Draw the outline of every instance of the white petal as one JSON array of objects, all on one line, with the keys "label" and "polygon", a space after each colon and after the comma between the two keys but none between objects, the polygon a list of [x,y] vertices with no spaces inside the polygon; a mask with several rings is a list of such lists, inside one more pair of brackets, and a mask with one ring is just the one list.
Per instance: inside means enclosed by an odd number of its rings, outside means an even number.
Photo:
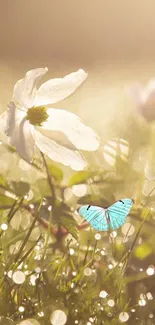
[{"label": "white petal", "polygon": [[5,112],[3,112],[0,116],[0,132],[4,132],[4,134],[7,130],[7,121],[8,115],[6,110]]},{"label": "white petal", "polygon": [[151,101],[155,102],[155,79],[153,79],[149,81],[146,87],[145,92],[145,100]]},{"label": "white petal", "polygon": [[10,101],[9,105],[8,103],[7,118],[7,134],[8,136],[12,136],[12,132],[13,133],[17,123],[18,123],[23,119],[25,118],[26,114],[26,113],[17,109],[15,103],[12,101]]},{"label": "white petal", "polygon": [[34,142],[34,134],[33,132],[34,128],[29,122],[29,121],[24,118],[25,113],[18,110],[15,105],[14,102],[10,102],[8,106],[8,130],[9,142],[11,146],[15,147],[19,155],[28,162],[30,163],[32,161],[32,157],[33,157],[35,143]]},{"label": "white petal", "polygon": [[35,128],[39,130],[37,131],[39,131],[44,135],[54,141],[60,145],[72,150],[77,150],[77,149],[68,138],[62,131],[46,130],[42,128],[38,127]]},{"label": "white petal", "polygon": [[146,87],[148,91],[155,92],[155,79],[151,79],[148,83]]},{"label": "white petal", "polygon": [[144,91],[142,87],[139,83],[135,83],[128,91],[129,95],[131,96],[135,103],[135,104],[139,106],[139,105],[143,104],[144,98],[143,100]]},{"label": "white petal", "polygon": [[73,169],[78,171],[79,170],[83,170],[87,165],[86,161],[83,159],[81,155],[77,151],[73,151],[58,144],[54,141],[50,139],[49,139],[40,133],[39,131],[35,130],[35,140],[36,144],[40,150],[42,152],[48,156],[48,157],[57,162],[64,164],[65,166],[69,166]]},{"label": "white petal", "polygon": [[[99,139],[95,132],[90,128],[85,125],[80,119],[79,117],[74,114],[64,110],[56,109],[48,109],[47,112],[49,116],[49,118],[45,123],[44,121],[43,125],[41,129],[41,132],[47,132],[44,130],[50,130],[59,131],[63,132],[77,149],[91,151],[98,149],[99,145]],[[52,133],[51,131],[51,135],[52,137]]]},{"label": "white petal", "polygon": [[8,138],[6,134],[7,133],[8,125],[8,112],[7,111],[3,112],[0,116],[0,140],[4,143],[8,143]]},{"label": "white petal", "polygon": [[34,105],[34,100],[37,92],[37,88],[36,87],[37,83],[41,78],[41,77],[47,73],[48,69],[46,68],[37,68],[39,69],[34,69],[27,72],[24,78],[18,81],[17,82],[14,87],[13,98],[13,99],[18,107],[21,109],[26,110]]},{"label": "white petal", "polygon": [[83,82],[87,77],[87,73],[85,73],[85,71],[81,69],[80,69],[76,72],[74,72],[62,78],[51,79],[46,82],[42,84],[37,93],[37,95],[35,101],[35,106],[42,105],[46,105],[55,103],[64,99],[73,93]]}]

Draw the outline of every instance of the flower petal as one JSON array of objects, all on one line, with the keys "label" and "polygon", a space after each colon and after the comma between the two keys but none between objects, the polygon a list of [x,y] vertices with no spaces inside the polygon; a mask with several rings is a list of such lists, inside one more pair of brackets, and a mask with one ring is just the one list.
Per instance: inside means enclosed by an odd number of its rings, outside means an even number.
[{"label": "flower petal", "polygon": [[17,82],[14,87],[13,95],[13,99],[18,107],[21,109],[26,110],[31,107],[33,106],[35,97],[37,92],[36,83],[40,80],[42,76],[46,74],[48,70],[48,68],[37,68],[39,69],[34,69],[27,72],[24,78],[18,81]]},{"label": "flower petal", "polygon": [[135,83],[128,91],[129,94],[132,98],[137,106],[138,106],[142,104],[143,104],[143,88],[139,83]]},{"label": "flower petal", "polygon": [[7,133],[8,125],[8,112],[7,111],[3,112],[0,116],[0,140],[4,143],[8,143],[8,138],[6,134]]},{"label": "flower petal", "polygon": [[[64,133],[75,147],[78,149],[90,151],[93,151],[99,148],[99,139],[95,132],[90,128],[85,125],[80,119],[79,117],[72,113],[64,110],[56,109],[48,109],[47,112],[49,116],[49,118],[47,121],[43,123],[41,130],[41,132],[46,134],[46,130],[60,131]],[[51,133],[51,138],[52,136],[52,131]],[[48,132],[49,134],[50,136],[50,132]]]},{"label": "flower petal", "polygon": [[59,131],[50,130],[46,130],[42,128],[38,127],[37,129],[44,135],[48,138],[49,138],[54,141],[60,145],[65,147],[71,150],[77,150],[77,149],[68,138],[63,132]]},{"label": "flower petal", "polygon": [[48,156],[48,157],[57,162],[64,164],[65,166],[69,166],[73,169],[78,171],[79,170],[83,170],[87,165],[87,163],[81,155],[77,151],[73,151],[58,144],[54,141],[41,134],[40,132],[35,129],[35,140],[36,144],[40,150],[42,152]]},{"label": "flower petal", "polygon": [[7,129],[7,123],[8,115],[6,110],[5,112],[3,112],[0,116],[0,132],[2,132],[6,133]]},{"label": "flower petal", "polygon": [[28,162],[30,163],[32,160],[35,145],[34,138],[34,134],[33,132],[34,128],[29,122],[29,121],[24,118],[25,114],[17,109],[14,102],[10,102],[8,106],[8,130],[9,142],[11,146],[15,147],[19,155]]},{"label": "flower petal", "polygon": [[144,91],[145,101],[147,103],[153,103],[154,105],[155,101],[155,79],[153,79],[149,81]]},{"label": "flower petal", "polygon": [[85,73],[85,71],[81,69],[79,69],[79,70],[68,75],[63,78],[59,78],[51,79],[46,82],[42,84],[37,93],[37,95],[35,101],[35,106],[52,104],[62,100],[71,95],[83,82],[87,77],[87,73]]}]

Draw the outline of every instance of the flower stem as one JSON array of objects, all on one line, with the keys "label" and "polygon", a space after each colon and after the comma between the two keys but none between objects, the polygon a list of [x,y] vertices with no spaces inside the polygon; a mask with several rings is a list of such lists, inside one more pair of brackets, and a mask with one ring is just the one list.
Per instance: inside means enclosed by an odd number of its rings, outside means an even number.
[{"label": "flower stem", "polygon": [[48,226],[48,230],[46,239],[44,248],[44,252],[42,258],[42,260],[44,260],[46,253],[48,245],[48,243],[49,239],[52,226],[52,214],[50,210],[50,217]]},{"label": "flower stem", "polygon": [[[45,220],[41,218],[37,215],[36,215],[35,211],[34,211],[27,205],[23,205],[23,209],[24,207],[28,212],[29,210],[29,213],[35,218],[36,216],[36,220],[46,229],[48,229],[49,225],[49,223],[45,221]],[[51,234],[56,237],[57,233],[57,229],[53,226],[51,226],[50,231],[51,229]]]},{"label": "flower stem", "polygon": [[51,190],[52,196],[53,201],[55,201],[56,198],[54,186],[52,182],[52,180],[48,167],[44,154],[40,151],[43,161],[47,176],[47,179]]},{"label": "flower stem", "polygon": [[40,235],[34,244],[25,254],[18,263],[17,266],[18,267],[31,253],[34,249],[37,244],[41,238],[43,236]]},{"label": "flower stem", "polygon": [[28,231],[26,236],[18,252],[18,254],[17,254],[14,262],[15,268],[17,267],[16,263],[18,260],[26,244],[31,233],[34,228],[35,224],[37,220],[38,214],[40,211],[42,204],[42,200],[41,202],[38,209],[37,213],[32,223],[30,229],[29,227],[29,231]]},{"label": "flower stem", "polygon": [[15,203],[14,205],[13,203],[13,207],[10,211],[8,215],[8,222],[10,222],[13,217],[18,210],[21,206],[24,200],[24,198],[21,198],[17,207],[15,209],[16,204],[16,200]]},{"label": "flower stem", "polygon": [[138,205],[141,203],[142,197],[142,193],[145,179],[145,175],[143,172],[143,175],[142,173],[138,182],[135,196],[135,204]]},{"label": "flower stem", "polygon": [[141,223],[139,228],[133,241],[129,251],[128,253],[127,266],[129,262],[129,259],[134,248],[140,233],[143,226],[146,220],[150,213],[150,209],[146,214],[142,222]]}]

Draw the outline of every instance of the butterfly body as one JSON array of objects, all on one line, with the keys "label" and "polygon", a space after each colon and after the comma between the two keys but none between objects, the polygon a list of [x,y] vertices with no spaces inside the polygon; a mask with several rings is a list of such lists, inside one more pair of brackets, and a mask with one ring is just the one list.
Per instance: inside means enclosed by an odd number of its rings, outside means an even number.
[{"label": "butterfly body", "polygon": [[90,224],[94,229],[101,231],[106,231],[110,229],[113,230],[120,228],[126,221],[126,218],[129,213],[131,208],[133,204],[133,200],[129,199],[124,199],[116,202],[107,208],[105,209],[101,207],[89,205],[82,206],[78,211],[80,215],[84,217]]}]

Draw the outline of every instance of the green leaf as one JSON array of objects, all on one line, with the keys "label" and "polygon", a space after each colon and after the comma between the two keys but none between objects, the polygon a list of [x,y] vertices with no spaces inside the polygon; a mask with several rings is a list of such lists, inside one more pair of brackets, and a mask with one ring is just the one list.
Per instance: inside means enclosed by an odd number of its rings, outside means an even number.
[{"label": "green leaf", "polygon": [[150,209],[146,207],[145,206],[142,210],[140,217],[142,220],[143,220],[147,219],[145,220],[149,219],[150,211]]},{"label": "green leaf", "polygon": [[57,210],[58,212],[58,209],[61,213],[62,211],[66,212],[70,211],[70,207],[65,203],[57,199],[55,202],[55,207]]},{"label": "green leaf", "polygon": [[15,200],[6,196],[0,195],[0,207],[4,205],[8,205],[9,206],[10,204],[10,209],[12,205],[15,201]]},{"label": "green leaf", "polygon": [[45,197],[49,195],[50,194],[50,190],[49,185],[46,179],[44,178],[37,180],[33,185],[37,186],[36,187],[39,191],[42,197]]},{"label": "green leaf", "polygon": [[76,221],[71,214],[69,214],[65,213],[64,215],[60,217],[60,224],[66,228],[73,237],[77,240],[78,238],[78,232],[77,227],[78,225]]},{"label": "green leaf", "polygon": [[85,204],[94,205],[106,207],[109,206],[110,203],[115,201],[115,199],[110,200],[110,198],[106,197],[105,198],[102,194],[102,198],[100,195],[93,195],[89,194],[85,196],[84,196],[78,200],[78,203],[81,204]]},{"label": "green leaf", "polygon": [[58,224],[60,221],[61,216],[67,214],[69,214],[70,210],[70,209],[67,204],[64,203],[57,199],[54,204],[52,211],[52,219],[54,223]]},{"label": "green leaf", "polygon": [[97,172],[91,171],[81,171],[74,174],[71,178],[69,182],[69,186],[71,186],[79,184],[85,183],[91,178],[93,178],[95,183],[111,183],[109,184],[117,183],[115,184],[121,183],[123,182],[123,178],[120,176],[116,175],[116,172],[105,170],[107,171],[95,171]]},{"label": "green leaf", "polygon": [[48,166],[48,168],[52,177],[54,177],[56,181],[61,182],[63,179],[63,171],[58,167],[52,163],[51,162]]},{"label": "green leaf", "polygon": [[7,186],[7,183],[5,179],[1,174],[0,176],[0,185],[5,186],[3,187]]},{"label": "green leaf", "polygon": [[2,241],[3,247],[3,249],[11,245],[16,243],[17,241],[22,240],[24,236],[27,232],[28,230],[26,229],[24,230],[19,232],[15,231],[13,235],[9,238],[5,239],[5,241]]},{"label": "green leaf", "polygon": [[94,173],[89,171],[81,171],[76,173],[70,178],[69,185],[69,186],[73,186],[73,185],[85,183],[90,177],[94,176]]},{"label": "green leaf", "polygon": [[152,250],[151,246],[147,243],[144,243],[136,247],[134,251],[134,255],[139,259],[142,260],[149,256],[152,252]]},{"label": "green leaf", "polygon": [[11,187],[14,192],[17,196],[21,197],[25,195],[29,192],[30,188],[30,184],[29,184],[25,182],[21,182],[23,181],[18,182],[12,181],[11,183]]}]

